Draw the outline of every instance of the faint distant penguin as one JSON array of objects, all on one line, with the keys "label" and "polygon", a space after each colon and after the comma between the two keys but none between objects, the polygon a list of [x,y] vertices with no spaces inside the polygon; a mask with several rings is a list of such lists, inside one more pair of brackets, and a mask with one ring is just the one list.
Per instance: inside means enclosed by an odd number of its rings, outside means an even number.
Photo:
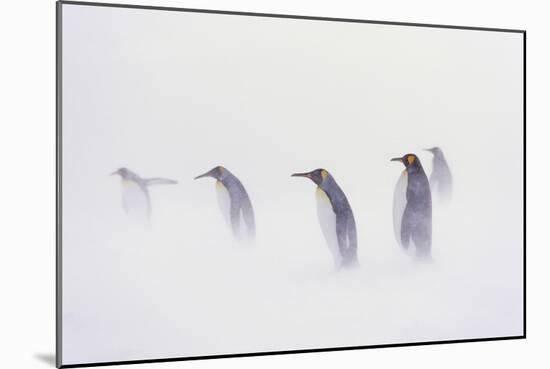
[{"label": "faint distant penguin", "polygon": [[432,191],[442,202],[446,202],[450,201],[452,194],[453,179],[447,162],[441,148],[437,147],[433,147],[425,150],[433,153],[432,171],[429,180]]},{"label": "faint distant penguin", "polygon": [[404,248],[408,248],[410,241],[412,241],[416,248],[416,255],[419,257],[431,257],[432,235],[432,204],[431,193],[429,183],[423,168],[417,156],[413,154],[407,154],[402,157],[390,159],[393,161],[399,161],[405,165],[405,169],[402,173],[397,183],[394,194],[393,216],[394,222],[394,229],[398,243]]},{"label": "faint distant penguin", "polygon": [[352,210],[344,193],[329,172],[323,169],[317,169],[307,173],[295,173],[291,175],[294,177],[305,177],[310,179],[318,186],[316,191],[318,216],[322,231],[333,257],[336,268],[358,266],[357,253],[357,237],[355,220]]},{"label": "faint distant penguin", "polygon": [[241,239],[245,230],[241,228],[241,218],[246,226],[246,234],[249,239],[254,238],[255,234],[255,220],[253,208],[249,197],[241,181],[227,169],[221,166],[217,166],[209,171],[194,178],[196,179],[210,177],[216,179],[216,188],[218,195],[218,201],[222,213],[231,226],[234,236]]},{"label": "faint distant penguin", "polygon": [[141,178],[135,173],[126,168],[123,167],[110,174],[113,175],[119,175],[122,180],[122,192],[123,208],[128,215],[133,218],[143,220],[149,220],[151,213],[151,205],[148,187],[152,185],[165,184],[177,184],[177,181],[169,179],[159,178]]}]

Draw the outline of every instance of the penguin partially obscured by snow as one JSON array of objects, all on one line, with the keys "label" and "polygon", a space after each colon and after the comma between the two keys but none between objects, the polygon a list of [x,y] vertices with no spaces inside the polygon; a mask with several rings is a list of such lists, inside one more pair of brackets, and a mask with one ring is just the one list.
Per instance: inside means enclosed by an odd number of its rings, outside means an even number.
[{"label": "penguin partially obscured by snow", "polygon": [[350,267],[358,265],[357,254],[357,236],[355,220],[351,207],[344,193],[329,172],[324,169],[317,169],[307,173],[295,173],[291,175],[294,177],[303,177],[308,178],[314,182],[317,186],[317,208],[318,216],[322,231],[333,257],[336,268]]},{"label": "penguin partially obscured by snow", "polygon": [[430,258],[432,245],[432,203],[430,187],[428,180],[420,161],[415,154],[407,154],[402,157],[394,158],[390,161],[397,161],[404,164],[405,168],[400,177],[395,188],[393,209],[394,229],[398,243],[404,248],[407,249],[412,240],[417,256],[423,258]]},{"label": "penguin partially obscured by snow", "polygon": [[228,221],[235,237],[240,239],[246,236],[249,240],[255,237],[255,220],[253,208],[249,197],[245,188],[239,179],[223,166],[218,166],[203,174],[194,178],[196,179],[210,177],[216,179],[216,188],[218,196],[218,200],[222,214]]},{"label": "penguin partially obscured by snow", "polygon": [[441,202],[445,203],[449,202],[452,196],[453,180],[449,166],[443,153],[440,147],[433,147],[425,150],[433,153],[432,172],[429,178],[432,194],[438,198]]},{"label": "penguin partially obscured by snow", "polygon": [[163,178],[141,178],[140,176],[126,168],[123,167],[110,174],[113,175],[120,175],[122,182],[122,200],[123,208],[130,217],[140,220],[149,220],[151,213],[151,203],[148,188],[149,186],[162,184],[177,184],[177,181]]}]

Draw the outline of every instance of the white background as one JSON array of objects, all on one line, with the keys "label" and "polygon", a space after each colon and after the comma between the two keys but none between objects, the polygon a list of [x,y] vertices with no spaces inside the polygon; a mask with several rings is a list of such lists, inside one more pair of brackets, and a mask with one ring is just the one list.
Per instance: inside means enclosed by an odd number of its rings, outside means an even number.
[{"label": "white background", "polygon": [[[55,131],[54,126],[54,3],[44,1],[28,1],[23,3],[5,4],[2,13],[0,38],[4,47],[1,60],[0,83],[3,103],[0,114],[2,124],[1,153],[3,174],[0,191],[2,252],[0,274],[2,301],[0,320],[4,365],[12,367],[44,367],[50,364],[54,349],[55,326],[54,321],[54,224],[55,197],[54,158]],[[387,2],[383,4],[363,4],[341,1],[338,5],[321,2],[299,2],[283,1],[260,4],[243,1],[221,2],[159,1],[154,4],[234,10],[314,15],[446,24],[453,24],[510,28],[524,28],[528,30],[528,167],[529,173],[528,192],[530,201],[528,205],[528,337],[527,341],[483,343],[331,353],[179,363],[158,364],[154,367],[258,367],[302,366],[307,365],[362,367],[369,364],[379,367],[406,365],[413,367],[458,367],[487,365],[505,367],[516,367],[527,362],[544,361],[548,326],[547,279],[546,267],[548,238],[543,225],[547,222],[545,209],[548,204],[546,167],[547,163],[546,144],[548,115],[546,109],[548,77],[547,29],[542,9],[525,3],[484,2],[464,1],[454,6],[433,1]]]}]

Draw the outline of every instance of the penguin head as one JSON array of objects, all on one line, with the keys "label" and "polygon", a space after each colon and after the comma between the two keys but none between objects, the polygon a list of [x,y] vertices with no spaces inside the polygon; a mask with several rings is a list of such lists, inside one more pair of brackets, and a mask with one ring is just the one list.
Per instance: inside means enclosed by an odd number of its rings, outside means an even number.
[{"label": "penguin head", "polygon": [[407,170],[408,170],[421,167],[421,164],[419,158],[414,154],[410,153],[408,154],[403,155],[405,156],[394,158],[392,158],[391,161],[396,161],[400,162],[404,164]]},{"label": "penguin head", "polygon": [[323,184],[330,176],[329,172],[324,169],[320,168],[306,173],[295,173],[290,176],[295,177],[304,177],[308,178],[313,181],[313,182],[319,186],[322,186]]},{"label": "penguin head", "polygon": [[440,148],[436,146],[435,147],[427,148],[423,150],[431,152],[434,156],[440,155],[442,152]]},{"label": "penguin head", "polygon": [[130,178],[130,172],[127,168],[123,167],[122,167],[111,173],[111,175],[118,175],[123,179],[127,179],[129,176]]},{"label": "penguin head", "polygon": [[195,180],[200,178],[211,177],[216,179],[220,181],[224,179],[227,175],[228,174],[228,170],[222,166],[217,166],[205,173],[194,178]]}]

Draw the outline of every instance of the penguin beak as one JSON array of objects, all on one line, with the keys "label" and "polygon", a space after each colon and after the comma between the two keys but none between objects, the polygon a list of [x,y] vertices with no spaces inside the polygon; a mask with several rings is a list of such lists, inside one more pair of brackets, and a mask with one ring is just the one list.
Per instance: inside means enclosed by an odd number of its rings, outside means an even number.
[{"label": "penguin beak", "polygon": [[434,149],[432,148],[425,148],[424,151],[427,151],[433,153]]},{"label": "penguin beak", "polygon": [[399,157],[397,158],[393,158],[389,161],[394,161],[403,162],[403,158]]},{"label": "penguin beak", "polygon": [[208,173],[205,173],[201,175],[195,177],[194,180],[207,177],[211,176],[210,173],[211,172],[206,172]]},{"label": "penguin beak", "polygon": [[302,177],[311,178],[311,174],[309,173],[294,173],[290,176],[293,177]]}]

